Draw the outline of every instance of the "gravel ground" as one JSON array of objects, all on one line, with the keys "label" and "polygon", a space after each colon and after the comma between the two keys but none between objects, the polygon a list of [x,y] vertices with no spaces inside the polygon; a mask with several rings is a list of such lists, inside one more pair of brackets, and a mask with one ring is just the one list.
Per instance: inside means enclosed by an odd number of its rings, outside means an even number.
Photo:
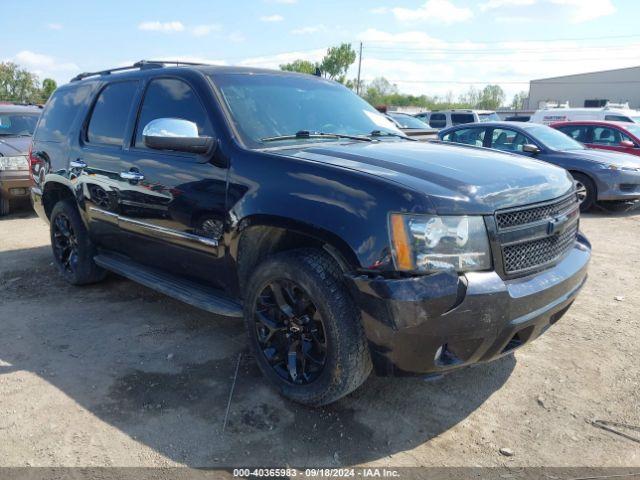
[{"label": "gravel ground", "polygon": [[[26,211],[0,220],[0,466],[286,466],[374,465],[379,466],[640,466],[640,444],[594,427],[589,420],[599,419],[640,426],[640,403],[638,355],[640,342],[640,212],[584,215],[582,227],[595,247],[589,281],[569,313],[542,337],[508,358],[456,372],[432,384],[416,379],[370,378],[358,392],[325,409],[311,410],[285,401],[267,387],[248,355],[241,321],[214,317],[113,275],[99,285],[79,288],[66,285],[51,264],[47,225]],[[230,390],[238,361],[239,369],[226,427],[224,422]],[[499,453],[504,448],[512,450],[513,457]]]}]

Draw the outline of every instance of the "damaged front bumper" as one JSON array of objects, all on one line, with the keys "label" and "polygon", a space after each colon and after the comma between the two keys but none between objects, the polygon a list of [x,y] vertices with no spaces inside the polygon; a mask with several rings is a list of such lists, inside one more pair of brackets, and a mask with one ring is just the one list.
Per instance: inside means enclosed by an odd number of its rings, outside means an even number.
[{"label": "damaged front bumper", "polygon": [[443,373],[470,364],[494,360],[533,340],[561,318],[571,305],[586,280],[591,248],[585,237],[580,234],[575,246],[563,260],[547,270],[521,278],[504,280],[495,272],[476,272],[460,275],[450,272],[403,279],[391,279],[356,276],[349,277],[352,291],[360,309],[376,372],[380,375],[414,375]]}]

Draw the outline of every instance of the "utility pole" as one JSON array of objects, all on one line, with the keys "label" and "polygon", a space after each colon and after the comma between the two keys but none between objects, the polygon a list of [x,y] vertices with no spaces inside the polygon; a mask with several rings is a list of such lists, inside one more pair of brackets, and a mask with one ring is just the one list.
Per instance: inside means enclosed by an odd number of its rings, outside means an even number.
[{"label": "utility pole", "polygon": [[362,55],[362,51],[363,47],[362,42],[360,42],[359,53],[358,71],[357,78],[356,92],[359,96],[360,92],[360,81],[361,71]]}]

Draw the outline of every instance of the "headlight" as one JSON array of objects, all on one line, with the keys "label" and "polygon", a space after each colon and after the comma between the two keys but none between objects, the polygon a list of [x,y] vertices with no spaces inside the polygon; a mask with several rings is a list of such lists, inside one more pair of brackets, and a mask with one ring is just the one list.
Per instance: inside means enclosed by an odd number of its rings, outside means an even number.
[{"label": "headlight", "polygon": [[390,219],[390,231],[395,265],[398,270],[407,271],[432,272],[446,270],[453,270],[460,272],[486,270],[491,268],[491,256],[487,232],[483,218],[479,216],[442,216],[391,214]]},{"label": "headlight", "polygon": [[29,167],[29,163],[26,156],[0,156],[0,170],[20,170],[24,169],[28,170]]}]

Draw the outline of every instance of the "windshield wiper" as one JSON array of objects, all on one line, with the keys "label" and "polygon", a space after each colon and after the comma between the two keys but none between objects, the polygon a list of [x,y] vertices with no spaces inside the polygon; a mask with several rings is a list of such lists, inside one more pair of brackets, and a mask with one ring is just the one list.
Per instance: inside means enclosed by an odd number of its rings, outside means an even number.
[{"label": "windshield wiper", "polygon": [[386,136],[400,138],[411,141],[417,141],[417,139],[411,138],[405,135],[396,133],[378,130],[372,130],[374,131],[370,132],[369,136],[374,137],[382,137]]},{"label": "windshield wiper", "polygon": [[261,138],[261,142],[269,142],[282,140],[286,140],[314,138],[342,138],[370,142],[373,140],[367,137],[327,132],[321,132],[301,130],[292,135],[284,135]]}]

